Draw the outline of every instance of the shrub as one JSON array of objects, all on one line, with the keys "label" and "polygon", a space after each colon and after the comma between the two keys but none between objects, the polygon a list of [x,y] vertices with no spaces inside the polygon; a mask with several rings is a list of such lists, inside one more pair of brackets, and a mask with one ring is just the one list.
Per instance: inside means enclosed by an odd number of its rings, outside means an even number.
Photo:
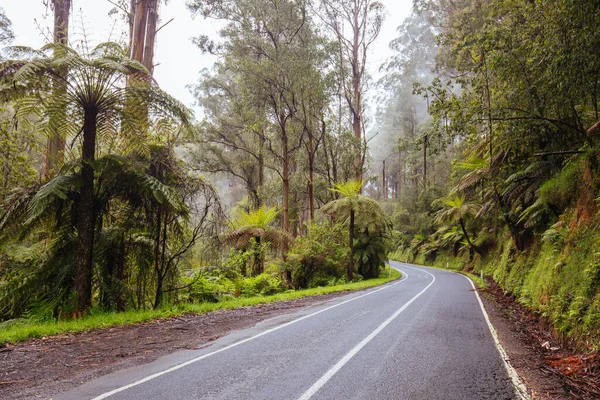
[{"label": "shrub", "polygon": [[344,276],[346,267],[349,261],[349,250],[347,246],[347,227],[340,225],[333,225],[326,221],[309,225],[307,235],[303,237],[298,238],[288,254],[288,260],[285,267],[292,272],[292,279],[295,286],[304,288],[308,287],[323,286],[338,280]]}]

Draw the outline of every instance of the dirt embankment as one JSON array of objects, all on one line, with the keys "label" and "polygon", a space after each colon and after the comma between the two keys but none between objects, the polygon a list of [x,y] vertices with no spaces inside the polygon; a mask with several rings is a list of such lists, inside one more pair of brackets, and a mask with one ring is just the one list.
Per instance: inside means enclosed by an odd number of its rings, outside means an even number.
[{"label": "dirt embankment", "polygon": [[507,352],[512,364],[535,399],[547,400],[600,399],[600,354],[583,354],[569,348],[554,337],[549,327],[539,317],[516,301],[513,297],[505,295],[500,287],[490,279],[488,289],[482,290],[484,304],[501,342]]}]

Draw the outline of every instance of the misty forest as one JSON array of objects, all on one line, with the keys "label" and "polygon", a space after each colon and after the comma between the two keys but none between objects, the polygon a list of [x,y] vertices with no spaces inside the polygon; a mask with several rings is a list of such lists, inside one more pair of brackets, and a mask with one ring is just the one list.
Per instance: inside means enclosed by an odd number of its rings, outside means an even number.
[{"label": "misty forest", "polygon": [[159,0],[113,0],[112,15],[122,33],[95,43],[74,29],[72,0],[45,0],[54,24],[43,48],[29,48],[16,40],[10,16],[0,8],[0,271],[0,327],[20,332],[2,343],[47,334],[24,328],[107,315],[174,310],[193,312],[199,305],[298,293],[316,288],[376,284],[398,277],[388,260],[469,272],[493,285],[538,316],[559,340],[590,352],[600,347],[600,3],[589,0],[415,0],[411,14],[399,25],[382,64],[373,67],[372,48],[386,19],[394,19],[381,2],[370,0],[186,0],[187,9],[198,25],[217,20],[220,27],[213,37],[189,31],[198,53],[217,60],[213,68],[203,69],[189,86],[199,111],[194,112],[162,89],[155,77],[155,42],[162,32],[161,9],[170,3]]}]

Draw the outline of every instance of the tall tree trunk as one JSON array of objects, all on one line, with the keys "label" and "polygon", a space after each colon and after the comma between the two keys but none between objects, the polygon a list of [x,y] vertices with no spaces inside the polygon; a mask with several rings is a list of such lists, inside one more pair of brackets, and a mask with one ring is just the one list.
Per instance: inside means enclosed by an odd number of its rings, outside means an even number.
[{"label": "tall tree trunk", "polygon": [[[286,120],[283,109],[280,109],[278,114],[282,148],[282,171],[283,195],[283,228],[286,232],[290,232],[289,202],[290,192],[290,161],[289,146],[286,125]],[[283,103],[283,97],[281,94],[280,97],[279,108]]]},{"label": "tall tree trunk", "polygon": [[148,70],[151,76],[153,75],[154,65],[153,61],[158,17],[158,0],[148,0],[147,10],[148,12],[145,38],[144,53],[142,63]]},{"label": "tall tree trunk", "polygon": [[424,170],[423,177],[423,189],[426,190],[427,186],[427,152],[428,140],[427,136],[425,136],[423,146],[423,172]]},{"label": "tall tree trunk", "polygon": [[382,197],[385,202],[387,199],[387,191],[386,172],[386,160],[383,161],[382,176]]},{"label": "tall tree trunk", "polygon": [[314,222],[315,205],[314,200],[314,187],[313,183],[314,173],[314,147],[313,138],[312,125],[310,122],[307,130],[308,142],[308,182],[307,186],[309,205],[309,213],[310,221]]},{"label": "tall tree trunk", "polygon": [[134,17],[133,34],[131,52],[131,58],[143,64],[146,37],[148,10],[148,0],[140,0],[135,4]]},{"label": "tall tree trunk", "polygon": [[355,216],[355,212],[352,207],[350,213],[349,236],[349,245],[350,249],[349,262],[347,272],[347,278],[348,282],[353,281],[354,253],[354,238]]},{"label": "tall tree trunk", "polygon": [[[61,132],[56,129],[50,132],[47,140],[44,170],[45,176],[50,176],[56,172],[62,165],[64,156],[65,138]],[[69,20],[71,5],[71,0],[52,0],[54,11],[54,18],[53,39],[55,44],[68,45]],[[66,95],[66,87],[63,83],[57,84],[55,83],[53,89],[53,95],[59,97]],[[66,110],[63,110],[54,118],[61,119],[66,116]],[[68,70],[58,71],[61,76],[66,77]],[[61,126],[60,122],[50,125]]]},{"label": "tall tree trunk", "polygon": [[[352,113],[352,122],[353,132],[356,139],[361,147],[363,138],[362,129],[362,114],[361,71],[361,67],[359,64],[359,58],[360,36],[361,30],[358,18],[358,7],[355,6],[352,25],[353,31],[352,54],[352,59],[351,63],[352,67],[352,94],[353,100],[351,105]],[[356,179],[362,182],[362,150],[360,150],[358,154],[356,163],[357,163]]]},{"label": "tall tree trunk", "polygon": [[397,180],[396,195],[396,199],[397,199],[401,200],[402,196],[402,185],[404,177],[404,165],[402,161],[402,155],[400,151],[398,154],[398,171]]},{"label": "tall tree trunk", "polygon": [[131,58],[141,63],[149,72],[152,76],[154,68],[154,51],[158,19],[158,0],[132,0],[133,14],[130,20],[130,30]]},{"label": "tall tree trunk", "polygon": [[262,204],[262,200],[260,196],[260,190],[264,184],[264,175],[265,167],[264,152],[265,142],[264,137],[264,133],[260,133],[262,134],[257,134],[258,140],[259,151],[258,152],[258,184],[256,198],[256,208],[258,209]]},{"label": "tall tree trunk", "polygon": [[288,145],[288,139],[286,133],[282,137],[283,161],[282,171],[283,189],[283,228],[286,232],[290,232],[289,200],[290,192],[290,173],[289,169],[290,165]]},{"label": "tall tree trunk", "polygon": [[77,264],[74,282],[74,286],[77,296],[77,312],[84,312],[91,307],[93,254],[95,226],[94,193],[94,170],[92,164],[95,158],[95,153],[97,126],[98,109],[94,107],[85,109],[83,134],[82,155],[82,165],[81,174],[82,182],[78,214],[78,233],[77,258]]},{"label": "tall tree trunk", "polygon": [[164,278],[162,273],[157,274],[157,279],[155,295],[155,299],[153,307],[155,310],[159,308],[163,301],[163,297],[164,293],[163,288],[164,283]]}]

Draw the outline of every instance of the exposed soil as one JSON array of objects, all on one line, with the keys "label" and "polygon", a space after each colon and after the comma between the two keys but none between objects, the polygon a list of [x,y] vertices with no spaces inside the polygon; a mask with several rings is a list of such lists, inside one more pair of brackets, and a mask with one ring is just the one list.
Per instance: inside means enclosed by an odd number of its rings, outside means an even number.
[{"label": "exposed soil", "polygon": [[232,331],[250,327],[261,321],[278,315],[295,312],[302,308],[322,302],[347,293],[337,293],[229,310],[222,310],[200,315],[188,315],[134,325],[94,330],[87,332],[34,339],[21,343],[0,347],[0,399],[30,399],[34,398],[47,399],[58,393],[71,389],[85,382],[117,370],[150,362],[164,355],[183,349],[196,349]]},{"label": "exposed soil", "polygon": [[547,324],[530,310],[517,302],[515,298],[504,294],[502,290],[495,282],[488,280],[489,287],[482,291],[482,299],[501,342],[507,353],[513,366],[531,393],[533,399],[551,399],[555,400],[572,399],[600,399],[600,354],[584,354],[578,353],[556,338]]}]

